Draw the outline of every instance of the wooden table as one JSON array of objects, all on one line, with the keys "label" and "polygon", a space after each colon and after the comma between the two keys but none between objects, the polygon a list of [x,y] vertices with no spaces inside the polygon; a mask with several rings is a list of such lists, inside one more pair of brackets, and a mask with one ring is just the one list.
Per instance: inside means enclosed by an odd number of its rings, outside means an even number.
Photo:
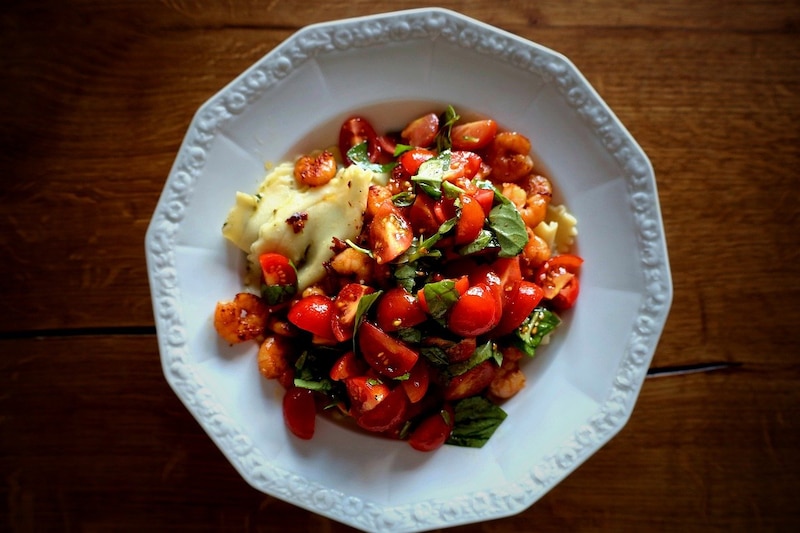
[{"label": "wooden table", "polygon": [[[342,525],[264,495],[246,485],[166,385],[160,366],[144,258],[144,233],[188,123],[199,105],[294,31],[308,23],[424,5],[413,2],[145,1],[31,1],[6,4],[0,13],[1,68],[0,265],[0,531],[141,531],[166,530],[351,531]],[[469,0],[441,4],[564,53],[578,66],[648,153],[656,171],[674,282],[673,308],[652,365],[660,367],[720,361],[741,364],[728,370],[647,380],[631,419],[619,435],[540,501],[518,516],[453,529],[463,532],[699,530],[788,531],[800,527],[796,490],[800,482],[800,179],[800,4],[792,1],[628,0],[513,2]]]}]

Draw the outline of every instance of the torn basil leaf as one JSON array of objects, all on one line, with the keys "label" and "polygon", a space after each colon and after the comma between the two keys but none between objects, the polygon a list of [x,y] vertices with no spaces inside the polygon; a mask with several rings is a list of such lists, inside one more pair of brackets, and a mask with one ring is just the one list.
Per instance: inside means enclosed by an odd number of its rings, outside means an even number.
[{"label": "torn basil leaf", "polygon": [[260,289],[261,295],[269,307],[271,306],[277,305],[287,301],[295,295],[297,291],[296,285],[269,285],[262,282]]},{"label": "torn basil leaf", "polygon": [[555,313],[544,307],[541,306],[536,308],[532,312],[515,331],[513,339],[516,346],[530,357],[534,357],[536,349],[545,337],[558,327],[562,320]]},{"label": "torn basil leaf", "polygon": [[459,294],[455,287],[455,282],[450,279],[426,284],[423,288],[423,293],[430,315],[437,319],[441,319],[456,302],[459,298]]},{"label": "torn basil leaf", "polygon": [[492,208],[488,216],[489,226],[494,233],[500,248],[498,255],[500,257],[509,258],[520,254],[528,242],[528,236],[525,224],[519,212],[513,204],[509,203],[501,203]]},{"label": "torn basil leaf", "polygon": [[417,184],[420,189],[431,197],[438,200],[442,195],[441,184],[442,186],[443,177],[450,167],[450,151],[445,151],[421,164],[416,175],[411,178],[411,181]]},{"label": "torn basil leaf", "polygon": [[397,163],[391,163],[383,165],[372,163],[369,158],[367,142],[365,141],[354,146],[347,151],[347,158],[354,164],[364,169],[377,173],[389,173]]},{"label": "torn basil leaf", "polygon": [[505,411],[484,397],[475,396],[461,400],[454,405],[455,419],[455,425],[446,443],[457,446],[480,448],[486,443],[507,416]]}]

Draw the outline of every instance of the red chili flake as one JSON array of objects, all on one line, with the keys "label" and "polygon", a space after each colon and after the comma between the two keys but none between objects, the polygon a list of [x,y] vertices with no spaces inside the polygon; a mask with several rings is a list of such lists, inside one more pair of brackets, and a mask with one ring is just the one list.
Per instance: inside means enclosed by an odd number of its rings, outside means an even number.
[{"label": "red chili flake", "polygon": [[298,212],[291,215],[285,222],[290,225],[296,234],[302,232],[303,229],[308,218],[308,213],[304,212]]}]

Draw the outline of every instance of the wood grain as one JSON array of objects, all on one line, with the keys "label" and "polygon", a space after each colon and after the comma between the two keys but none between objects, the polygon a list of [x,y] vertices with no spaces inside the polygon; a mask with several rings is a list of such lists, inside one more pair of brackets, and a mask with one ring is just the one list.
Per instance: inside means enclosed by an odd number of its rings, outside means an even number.
[{"label": "wood grain", "polygon": [[[144,234],[178,148],[196,108],[251,64],[305,24],[425,5],[409,1],[156,1],[9,1],[0,12],[0,279],[0,506],[0,531],[201,530],[316,531],[342,532],[352,530],[248,488],[171,392],[161,376],[144,257]],[[460,532],[584,531],[600,530],[791,531],[800,527],[793,494],[800,480],[800,365],[800,37],[800,4],[794,1],[616,0],[505,2],[470,0],[440,4],[559,51],[574,62],[643,147],[655,168],[674,283],[673,307],[653,363],[658,366],[717,361],[741,363],[735,370],[647,380],[629,424],[611,442],[529,510],[515,517],[453,529]]]}]

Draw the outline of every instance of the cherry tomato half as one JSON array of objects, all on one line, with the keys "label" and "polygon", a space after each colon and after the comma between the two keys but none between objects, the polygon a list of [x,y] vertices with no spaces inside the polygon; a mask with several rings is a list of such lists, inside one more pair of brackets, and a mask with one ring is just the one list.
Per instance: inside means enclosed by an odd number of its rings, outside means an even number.
[{"label": "cherry tomato half", "polygon": [[358,332],[358,343],[363,357],[372,368],[381,375],[392,378],[397,378],[408,373],[418,361],[419,354],[399,340],[392,337],[375,325],[368,321],[363,321],[360,326]]},{"label": "cherry tomato half", "polygon": [[401,385],[405,391],[411,403],[418,403],[426,396],[430,382],[430,371],[424,359],[419,359],[410,372],[409,378],[401,382]]},{"label": "cherry tomato half", "polygon": [[294,435],[301,439],[308,440],[312,438],[315,430],[316,408],[315,393],[311,390],[293,386],[286,391],[283,400],[282,407],[285,424]]},{"label": "cherry tomato half", "polygon": [[373,288],[369,286],[356,283],[349,283],[342,288],[333,301],[333,310],[331,314],[331,327],[333,334],[337,341],[342,342],[351,339],[353,335],[355,317],[360,299],[365,295],[374,292]]},{"label": "cherry tomato half", "polygon": [[410,247],[413,237],[412,227],[409,221],[391,201],[384,201],[378,208],[376,213],[370,224],[369,232],[371,247],[376,260],[380,264],[387,263],[396,258]]},{"label": "cherry tomato half", "polygon": [[409,145],[416,147],[426,147],[431,145],[435,140],[439,130],[439,117],[434,113],[430,113],[414,120],[405,127],[401,133],[401,138],[406,141]]},{"label": "cherry tomato half", "polygon": [[447,325],[452,332],[463,337],[471,337],[480,335],[489,331],[495,327],[500,319],[501,311],[498,307],[497,299],[493,294],[492,289],[485,283],[479,283],[469,287],[465,293],[455,302],[450,310]]},{"label": "cherry tomato half", "polygon": [[362,376],[367,372],[368,368],[367,364],[361,359],[357,357],[353,351],[348,351],[338,359],[331,367],[329,373],[329,377],[335,381],[343,381],[350,378]]},{"label": "cherry tomato half", "polygon": [[373,409],[388,395],[390,391],[388,386],[379,380],[364,375],[347,378],[344,381],[345,385],[351,405],[351,415],[357,418],[364,413]]},{"label": "cherry tomato half", "polygon": [[405,392],[402,387],[397,387],[389,392],[384,399],[377,404],[373,409],[367,411],[356,419],[356,423],[365,430],[376,432],[383,432],[390,431],[404,422],[409,403]]},{"label": "cherry tomato half", "polygon": [[408,441],[412,448],[417,450],[426,452],[435,450],[441,447],[448,439],[453,429],[455,416],[453,408],[447,403],[439,412],[429,416],[422,421],[417,428],[413,430],[409,437]]},{"label": "cherry tomato half", "polygon": [[489,119],[454,125],[451,131],[451,136],[452,148],[455,150],[465,150],[474,151],[486,147],[494,138],[497,132],[497,124],[494,120]]},{"label": "cherry tomato half", "polygon": [[496,375],[498,367],[493,360],[487,360],[472,368],[463,374],[453,377],[447,385],[444,392],[444,398],[451,401],[476,395],[488,387]]},{"label": "cherry tomato half", "polygon": [[385,292],[380,298],[377,304],[376,313],[376,320],[379,327],[388,333],[400,329],[414,326],[424,322],[428,317],[416,298],[402,287],[393,287]]},{"label": "cherry tomato half", "polygon": [[398,157],[398,162],[403,171],[403,175],[409,178],[416,175],[422,163],[434,157],[435,156],[434,152],[424,148],[416,148],[403,153]]},{"label": "cherry tomato half", "polygon": [[377,162],[380,149],[377,142],[377,135],[373,127],[367,119],[359,116],[355,116],[345,120],[340,129],[338,145],[342,156],[348,165],[352,163],[347,156],[347,152],[352,148],[364,142],[367,142],[367,153],[371,162]]},{"label": "cherry tomato half", "polygon": [[502,317],[498,325],[492,332],[492,336],[501,336],[510,333],[519,327],[541,301],[544,293],[540,287],[532,282],[524,280],[518,280],[506,290],[504,292],[505,297]]},{"label": "cherry tomato half", "polygon": [[460,216],[456,225],[455,244],[460,245],[469,243],[476,239],[484,226],[485,216],[483,208],[479,202],[472,196],[465,194],[460,194],[461,209]]},{"label": "cherry tomato half", "polygon": [[287,317],[290,322],[296,326],[317,336],[329,340],[335,340],[334,334],[331,325],[331,318],[333,314],[333,303],[332,299],[323,295],[317,294],[302,298],[294,304],[289,310]]},{"label": "cherry tomato half", "polygon": [[[583,259],[576,255],[572,254],[561,254],[550,259],[543,264],[536,274],[535,281],[544,291],[544,298],[553,300],[557,294],[575,278],[578,270],[583,262]],[[574,303],[574,297],[571,303]]]}]

